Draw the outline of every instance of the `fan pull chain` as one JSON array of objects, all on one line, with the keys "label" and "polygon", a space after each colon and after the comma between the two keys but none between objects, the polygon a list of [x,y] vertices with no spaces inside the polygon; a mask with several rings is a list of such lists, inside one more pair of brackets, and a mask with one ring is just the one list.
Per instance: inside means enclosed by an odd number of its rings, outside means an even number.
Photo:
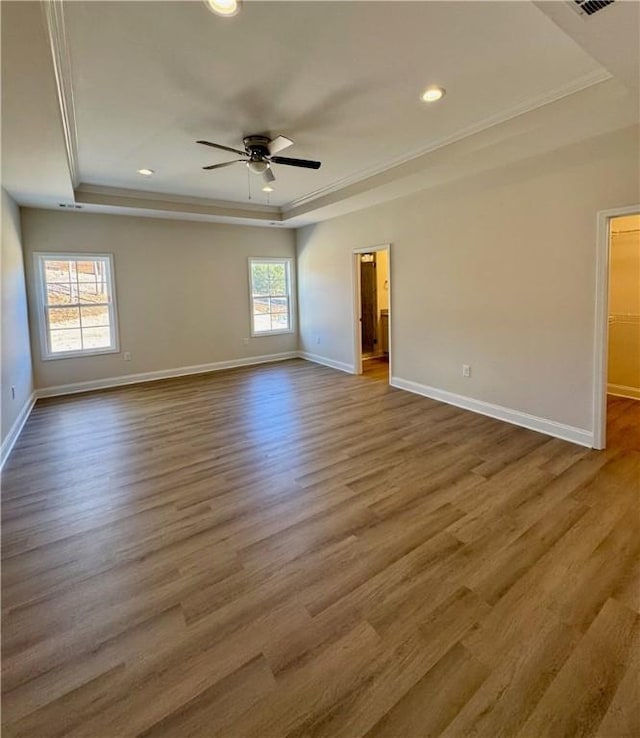
[{"label": "fan pull chain", "polygon": [[251,176],[249,168],[247,167],[248,187],[248,197],[249,201],[252,199],[251,194]]}]

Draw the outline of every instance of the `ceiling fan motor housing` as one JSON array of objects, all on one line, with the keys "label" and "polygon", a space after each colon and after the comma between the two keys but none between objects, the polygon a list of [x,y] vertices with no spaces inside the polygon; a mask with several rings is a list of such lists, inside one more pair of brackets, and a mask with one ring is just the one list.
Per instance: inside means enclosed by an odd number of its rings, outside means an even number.
[{"label": "ceiling fan motor housing", "polygon": [[264,158],[269,156],[268,144],[270,143],[271,139],[265,136],[257,135],[251,135],[244,138],[243,141],[246,151],[251,161],[262,161]]},{"label": "ceiling fan motor housing", "polygon": [[238,162],[244,162],[254,174],[263,174],[267,182],[274,181],[275,177],[271,171],[271,164],[277,164],[314,169],[320,169],[321,162],[303,159],[285,157],[278,155],[281,150],[293,145],[293,141],[281,135],[273,139],[265,135],[248,135],[243,138],[244,151],[227,146],[204,140],[198,140],[197,143],[239,155],[243,158],[211,165],[203,166],[204,170],[213,170],[232,165]]}]

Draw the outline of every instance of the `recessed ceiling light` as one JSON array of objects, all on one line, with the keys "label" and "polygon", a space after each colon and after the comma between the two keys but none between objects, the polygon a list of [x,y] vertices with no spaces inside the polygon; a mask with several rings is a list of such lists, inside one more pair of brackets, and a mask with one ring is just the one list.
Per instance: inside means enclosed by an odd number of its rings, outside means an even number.
[{"label": "recessed ceiling light", "polygon": [[140,175],[148,177],[154,174],[154,170],[146,168],[142,168],[138,170],[137,170]]},{"label": "recessed ceiling light", "polygon": [[446,91],[445,89],[439,86],[435,85],[431,85],[425,89],[420,98],[425,102],[434,102],[440,100],[445,95]]},{"label": "recessed ceiling light", "polygon": [[262,187],[262,191],[265,192],[269,193],[274,191],[274,188],[267,184],[268,185],[266,185]]},{"label": "recessed ceiling light", "polygon": [[240,6],[239,0],[204,0],[205,4],[209,10],[218,15],[226,17],[230,17],[234,16],[239,12]]}]

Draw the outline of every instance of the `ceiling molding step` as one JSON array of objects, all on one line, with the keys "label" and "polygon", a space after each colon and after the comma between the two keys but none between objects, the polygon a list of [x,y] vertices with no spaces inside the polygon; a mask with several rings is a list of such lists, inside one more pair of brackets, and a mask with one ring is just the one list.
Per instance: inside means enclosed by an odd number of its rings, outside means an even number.
[{"label": "ceiling molding step", "polygon": [[281,215],[280,207],[249,202],[245,203],[234,201],[227,201],[146,190],[140,190],[85,183],[81,183],[75,190],[76,194],[91,196],[106,196],[130,198],[155,201],[164,203],[187,204],[195,207],[212,208],[218,208],[228,210],[235,210],[239,209],[256,213],[266,213],[271,217]]},{"label": "ceiling molding step", "polygon": [[[552,107],[539,109],[527,117],[513,119],[479,133],[462,139],[372,177],[317,199],[311,203],[282,213],[284,222],[294,227],[341,215],[419,191],[495,169],[600,137],[630,131],[630,141],[637,139],[639,119],[636,108],[636,100],[627,94],[615,79],[582,91],[569,116],[564,102],[558,101]],[[611,113],[612,117],[605,116],[593,131],[586,112],[594,108]],[[543,141],[536,138],[535,132],[542,129],[550,130],[554,133]],[[564,125],[555,130],[549,128],[549,121],[562,120]],[[617,103],[622,99],[628,114],[623,119]],[[503,146],[503,141],[509,141],[511,145]]]},{"label": "ceiling molding step", "polygon": [[613,75],[604,68],[577,78],[570,83],[528,100],[501,112],[459,130],[454,133],[431,142],[428,146],[415,150],[385,165],[362,170],[354,175],[338,180],[326,187],[313,191],[282,206],[282,213],[286,214],[303,206],[312,204],[314,200],[321,198],[419,158],[438,149],[528,113],[594,86],[612,79]]},{"label": "ceiling molding step", "polygon": [[89,185],[82,185],[75,190],[75,201],[80,204],[172,213],[176,215],[187,214],[265,222],[282,222],[282,215],[279,208],[249,204],[238,207],[237,203],[216,202],[203,199],[178,196],[167,196],[162,193],[156,193]]},{"label": "ceiling molding step", "polygon": [[68,163],[73,187],[78,186],[79,178],[77,132],[73,88],[72,83],[71,58],[66,36],[63,3],[46,0],[42,0],[42,5],[45,16],[49,42],[55,78]]}]

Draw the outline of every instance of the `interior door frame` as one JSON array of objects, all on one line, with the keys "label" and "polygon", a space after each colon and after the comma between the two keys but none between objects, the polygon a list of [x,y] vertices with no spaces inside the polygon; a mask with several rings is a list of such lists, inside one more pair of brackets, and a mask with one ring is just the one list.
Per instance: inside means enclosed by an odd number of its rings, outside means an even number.
[{"label": "interior door frame", "polygon": [[608,327],[610,275],[610,227],[612,219],[620,216],[640,214],[640,204],[599,211],[597,215],[596,270],[594,362],[593,403],[593,448],[603,450],[606,446],[606,428],[607,414],[606,410],[608,375]]},{"label": "interior door frame", "polygon": [[352,279],[353,311],[352,323],[353,327],[353,365],[355,374],[363,374],[361,339],[361,296],[360,273],[360,254],[387,251],[388,281],[389,327],[388,345],[389,351],[389,380],[393,376],[392,369],[393,348],[392,339],[392,275],[391,242],[367,247],[353,249],[352,260]]}]

